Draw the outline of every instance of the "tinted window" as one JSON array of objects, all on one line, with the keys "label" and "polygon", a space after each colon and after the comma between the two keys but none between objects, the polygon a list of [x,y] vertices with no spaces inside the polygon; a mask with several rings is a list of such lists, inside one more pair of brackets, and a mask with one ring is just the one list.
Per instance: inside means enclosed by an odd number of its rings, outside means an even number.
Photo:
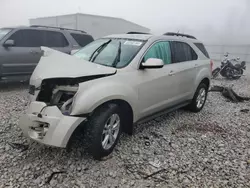
[{"label": "tinted window", "polygon": [[208,53],[206,49],[202,43],[193,43],[195,44],[197,48],[199,48],[200,51],[208,58],[210,58]]},{"label": "tinted window", "polygon": [[45,36],[46,40],[45,41],[44,46],[51,47],[65,47],[69,45],[69,44],[65,37],[62,33],[54,31],[42,31],[44,32],[46,37]]},{"label": "tinted window", "polygon": [[93,41],[93,38],[91,36],[82,34],[71,33],[71,35],[75,40],[78,44],[79,46],[83,47]]},{"label": "tinted window", "polygon": [[13,29],[3,28],[1,29],[0,30],[0,40],[12,30]]},{"label": "tinted window", "polygon": [[152,58],[162,59],[165,65],[166,64],[170,64],[171,62],[171,55],[170,46],[169,42],[159,42],[155,44],[149,49],[144,57],[143,61],[145,62],[147,59]]},{"label": "tinted window", "polygon": [[19,30],[13,34],[11,35],[9,39],[14,40],[16,48],[17,47],[39,47],[43,45],[43,33],[41,31],[37,30],[31,30],[26,29],[22,30]]},{"label": "tinted window", "polygon": [[196,60],[198,57],[194,50],[187,44],[182,42],[180,42],[174,41],[176,42],[171,42],[171,48],[172,58],[172,62],[175,63],[189,61]]}]

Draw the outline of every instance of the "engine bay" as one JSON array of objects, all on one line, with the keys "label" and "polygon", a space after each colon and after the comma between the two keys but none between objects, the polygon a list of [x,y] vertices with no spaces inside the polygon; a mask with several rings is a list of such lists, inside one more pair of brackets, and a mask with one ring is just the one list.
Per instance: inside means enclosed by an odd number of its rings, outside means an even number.
[{"label": "engine bay", "polygon": [[49,80],[44,80],[41,85],[39,94],[38,95],[36,100],[39,101],[44,102],[49,106],[56,106],[60,109],[63,114],[68,115],[70,114],[72,106],[73,100],[73,98],[76,93],[78,89],[78,84],[76,80],[68,79],[53,79]]}]

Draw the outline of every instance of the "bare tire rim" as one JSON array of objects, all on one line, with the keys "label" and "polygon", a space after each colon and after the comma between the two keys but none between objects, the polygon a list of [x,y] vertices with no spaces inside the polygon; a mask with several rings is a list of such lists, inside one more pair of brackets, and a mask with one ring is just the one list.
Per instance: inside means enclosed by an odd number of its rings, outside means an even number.
[{"label": "bare tire rim", "polygon": [[205,88],[201,88],[199,91],[199,93],[197,97],[196,102],[197,108],[201,108],[203,105],[205,101],[206,97],[206,92]]},{"label": "bare tire rim", "polygon": [[109,118],[105,124],[102,134],[102,145],[103,149],[107,150],[111,148],[115,142],[118,136],[120,127],[120,118],[118,114],[112,114]]}]

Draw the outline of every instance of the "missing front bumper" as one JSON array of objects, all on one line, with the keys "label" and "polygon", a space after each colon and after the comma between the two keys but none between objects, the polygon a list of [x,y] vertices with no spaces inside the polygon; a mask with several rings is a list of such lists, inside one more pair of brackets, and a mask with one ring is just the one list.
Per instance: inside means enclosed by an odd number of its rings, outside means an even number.
[{"label": "missing front bumper", "polygon": [[[22,130],[26,136],[40,143],[52,146],[61,147],[66,147],[70,137],[79,124],[80,124],[87,119],[83,117],[78,117],[66,116],[61,113],[57,106],[48,106],[43,102],[39,102],[35,101],[31,103],[27,113],[20,118],[19,125]],[[37,115],[40,113],[42,116]]]}]

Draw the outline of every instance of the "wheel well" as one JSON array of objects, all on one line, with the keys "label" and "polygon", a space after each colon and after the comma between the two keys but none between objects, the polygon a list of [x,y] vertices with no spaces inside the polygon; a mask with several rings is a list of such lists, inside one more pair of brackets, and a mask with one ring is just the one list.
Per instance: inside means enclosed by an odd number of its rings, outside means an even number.
[{"label": "wheel well", "polygon": [[208,90],[210,86],[210,80],[207,78],[205,78],[200,82],[206,84],[208,86]]},{"label": "wheel well", "polygon": [[117,104],[120,108],[122,111],[123,117],[122,117],[125,122],[125,125],[127,125],[123,127],[123,131],[128,134],[131,135],[133,134],[133,111],[131,106],[127,101],[119,99],[114,99],[116,100],[111,100],[104,103],[98,106],[94,111],[104,105],[106,105],[110,103],[115,104]]}]

